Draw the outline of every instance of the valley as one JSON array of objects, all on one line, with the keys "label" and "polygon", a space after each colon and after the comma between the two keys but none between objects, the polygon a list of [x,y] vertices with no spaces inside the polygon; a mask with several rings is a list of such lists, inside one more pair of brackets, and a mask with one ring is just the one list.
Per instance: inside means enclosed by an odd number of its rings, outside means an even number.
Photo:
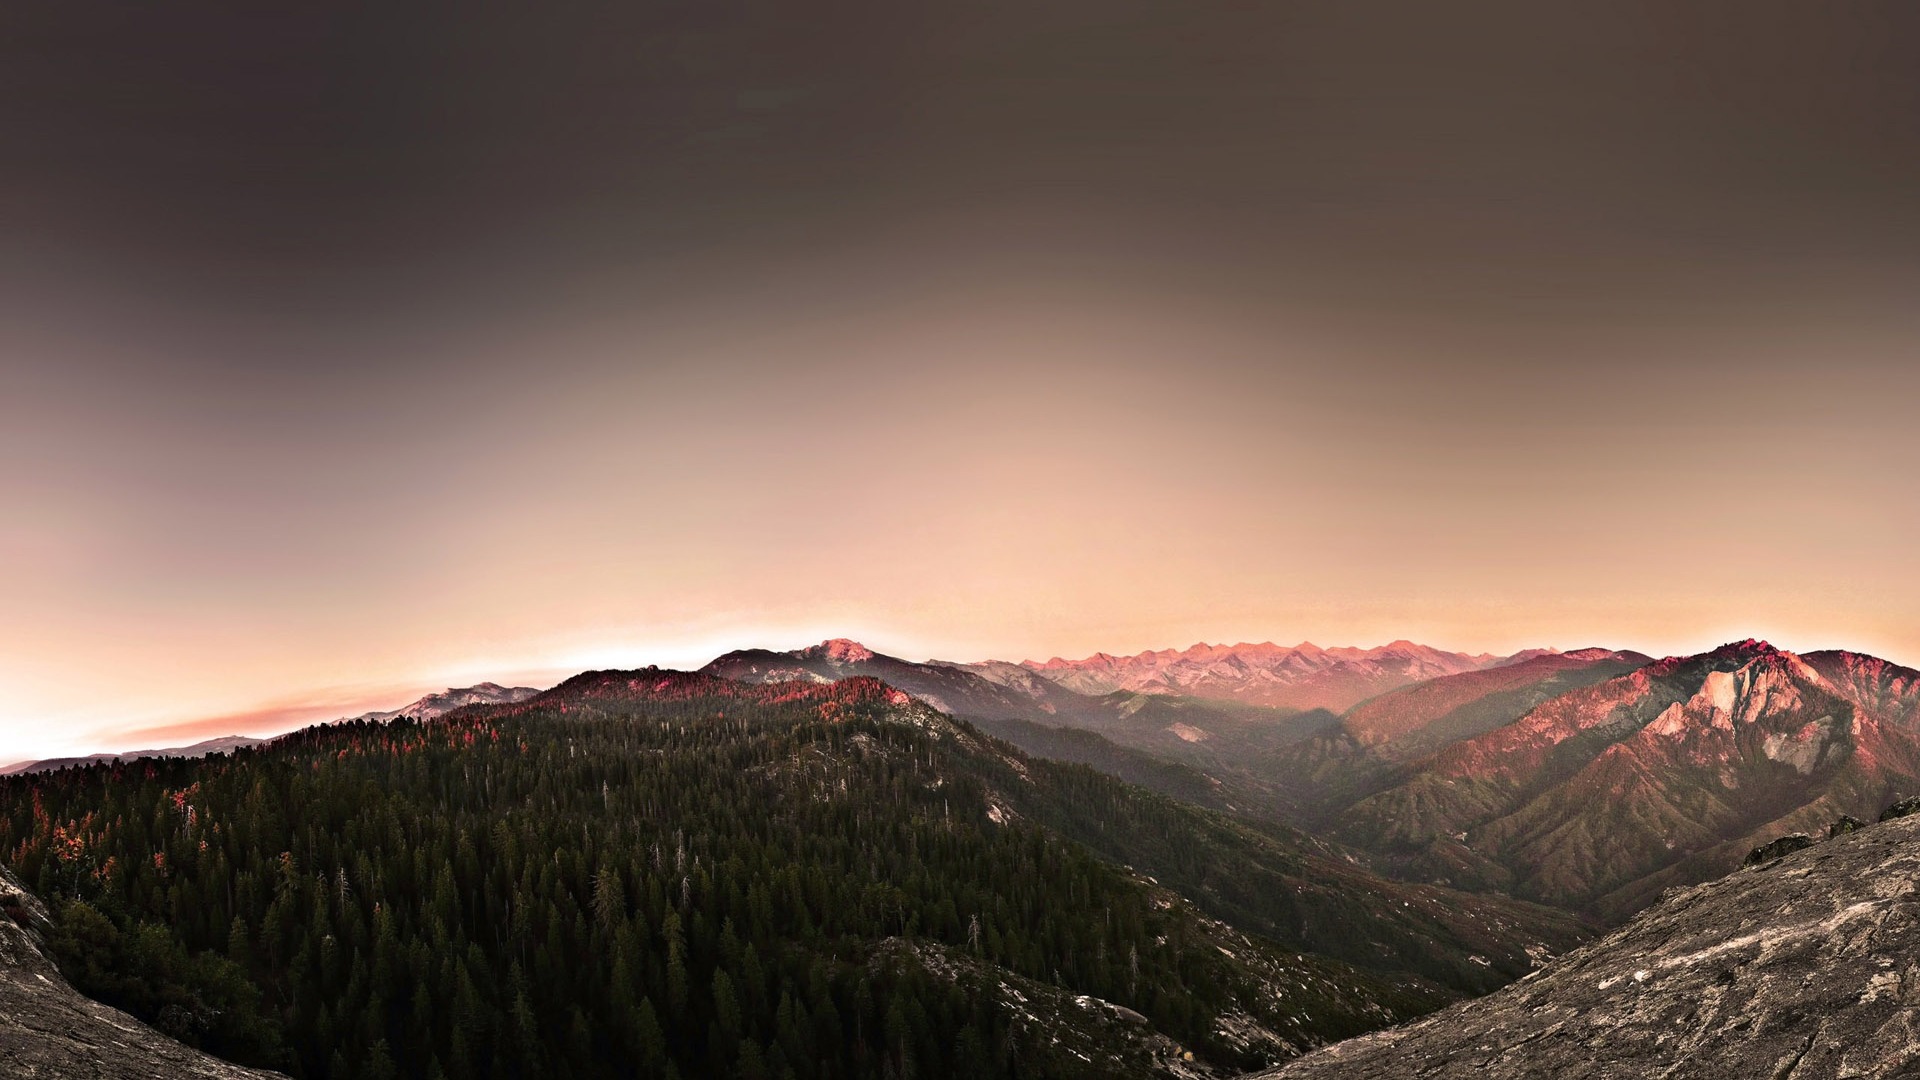
[{"label": "valley", "polygon": [[[818,679],[853,671],[879,673],[1035,753],[1085,762],[1176,797],[1307,831],[1389,876],[1507,895],[1620,921],[1669,887],[1707,880],[1737,866],[1747,850],[1773,836],[1819,825],[1845,813],[1865,817],[1896,797],[1920,791],[1920,673],[1863,654],[1834,650],[1798,655],[1747,639],[1699,655],[1663,658],[1607,649],[1537,650],[1507,658],[1467,657],[1397,644],[1373,651],[1389,657],[1451,655],[1460,671],[1419,679],[1428,666],[1399,667],[1401,683],[1339,712],[1256,703],[1272,696],[1271,677],[1201,679],[1191,674],[1200,657],[1237,672],[1236,651],[1265,659],[1290,655],[1271,646],[1209,647],[1067,664],[911,664],[856,646],[850,659],[825,656],[833,643],[789,654],[765,670]],[[1175,691],[1139,673],[1156,665],[1178,672],[1210,697]],[[1006,673],[1041,674],[1050,685],[1036,689]],[[1114,689],[1119,673],[1156,691]],[[715,663],[747,678],[762,677],[724,657]]]}]

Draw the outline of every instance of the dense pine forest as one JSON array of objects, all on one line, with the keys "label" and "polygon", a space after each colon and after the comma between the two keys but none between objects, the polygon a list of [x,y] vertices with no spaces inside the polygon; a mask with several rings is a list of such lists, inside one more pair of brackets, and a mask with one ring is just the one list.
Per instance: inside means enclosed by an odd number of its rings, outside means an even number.
[{"label": "dense pine forest", "polygon": [[[1526,941],[1576,932],[1517,905],[1457,909],[1435,890],[1356,899],[1354,881],[1319,893],[1271,866],[1237,892],[1222,864],[1284,841],[1075,766],[1034,760],[871,679],[755,687],[704,676],[652,671],[586,674],[526,704],[470,708],[435,721],[323,726],[223,758],[104,764],[0,781],[0,853],[56,910],[55,952],[77,987],[216,1054],[306,1077],[972,1077],[1150,1075],[1158,1068],[1243,1069],[1434,1007],[1482,979],[1510,978]],[[1505,974],[1458,963],[1465,946],[1497,956]],[[1069,1033],[1105,1025],[1099,1049],[1077,1049]]]}]

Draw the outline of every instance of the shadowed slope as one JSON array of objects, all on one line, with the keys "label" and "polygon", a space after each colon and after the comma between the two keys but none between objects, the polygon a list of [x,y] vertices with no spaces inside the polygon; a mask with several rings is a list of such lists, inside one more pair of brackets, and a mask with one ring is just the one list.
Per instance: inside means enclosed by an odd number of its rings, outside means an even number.
[{"label": "shadowed slope", "polygon": [[1911,1076],[1920,1065],[1920,1034],[1913,1025],[1913,1003],[1920,990],[1920,905],[1913,902],[1920,873],[1920,817],[1908,817],[1862,829],[1768,863],[1670,894],[1607,937],[1552,962],[1542,972],[1484,998],[1462,1003],[1415,1023],[1341,1043],[1261,1076],[1269,1080],[1525,1079],[1544,1076],[1591,1076],[1607,1080],[1652,1078]]}]

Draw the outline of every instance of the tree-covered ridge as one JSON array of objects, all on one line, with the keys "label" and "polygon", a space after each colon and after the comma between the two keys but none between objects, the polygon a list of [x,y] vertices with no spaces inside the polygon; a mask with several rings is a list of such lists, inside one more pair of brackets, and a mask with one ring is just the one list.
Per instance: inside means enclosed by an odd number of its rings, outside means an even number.
[{"label": "tree-covered ridge", "polygon": [[[900,939],[1136,1012],[1202,1067],[1242,1068],[1438,1005],[1432,988],[1290,953],[1202,916],[1179,898],[1015,811],[983,776],[1040,765],[873,680],[752,687],[703,676],[650,672],[588,673],[526,704],[468,709],[436,721],[318,727],[226,758],[102,765],[0,782],[0,851],[61,913],[56,946],[77,984],[209,1050],[307,1077],[756,1076],[779,1077],[1112,1075],[1056,1048],[1043,1023],[1009,1008],[985,980],[945,976],[885,942]],[[1050,764],[1104,800],[1125,787],[1087,770]],[[1071,808],[1082,797],[1056,784],[1048,799]]]}]

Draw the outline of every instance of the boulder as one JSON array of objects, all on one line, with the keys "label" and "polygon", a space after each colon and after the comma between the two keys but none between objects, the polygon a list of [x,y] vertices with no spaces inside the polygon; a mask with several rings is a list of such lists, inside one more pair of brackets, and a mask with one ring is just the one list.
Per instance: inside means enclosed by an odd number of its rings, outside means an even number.
[{"label": "boulder", "polygon": [[1815,842],[1812,837],[1804,833],[1795,833],[1779,837],[1772,841],[1754,849],[1746,856],[1743,865],[1750,867],[1767,863],[1799,850],[1812,846]]}]

